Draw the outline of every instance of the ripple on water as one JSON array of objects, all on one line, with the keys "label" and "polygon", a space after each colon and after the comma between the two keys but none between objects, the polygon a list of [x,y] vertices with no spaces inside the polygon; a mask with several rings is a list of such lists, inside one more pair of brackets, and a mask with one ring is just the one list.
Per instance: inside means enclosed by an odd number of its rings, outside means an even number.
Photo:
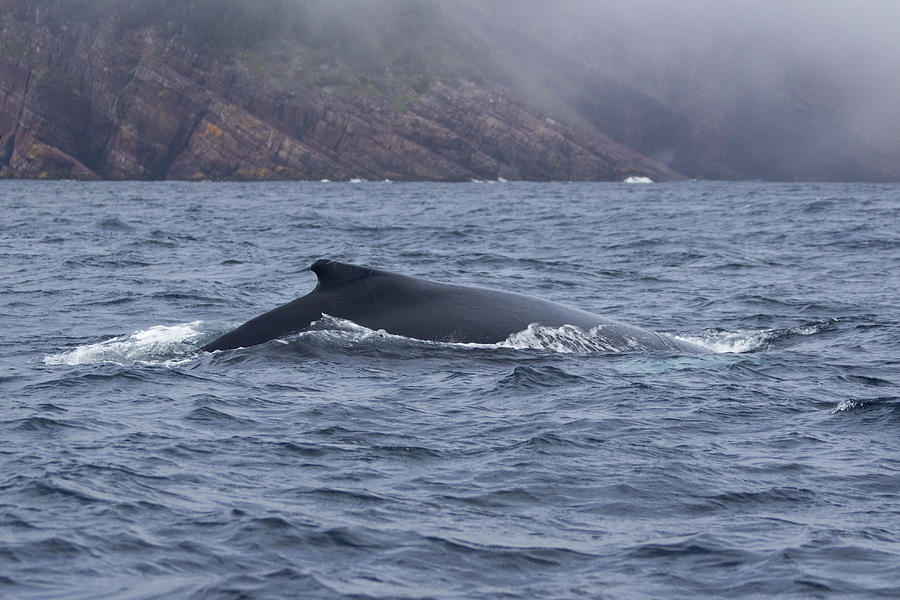
[{"label": "ripple on water", "polygon": [[[3,181],[2,290],[0,394],[7,399],[0,448],[0,597],[171,598],[275,597],[438,598],[899,597],[896,429],[900,405],[896,374],[900,316],[895,300],[897,187],[705,182],[627,186],[616,184],[313,184],[61,183]],[[390,335],[325,317],[316,329],[252,348],[206,354],[197,348],[242,321],[308,291],[313,278],[304,268],[322,256],[377,266],[433,279],[522,291],[678,336],[713,352],[687,355],[610,346],[591,332],[533,327],[496,345],[435,344]]]}]

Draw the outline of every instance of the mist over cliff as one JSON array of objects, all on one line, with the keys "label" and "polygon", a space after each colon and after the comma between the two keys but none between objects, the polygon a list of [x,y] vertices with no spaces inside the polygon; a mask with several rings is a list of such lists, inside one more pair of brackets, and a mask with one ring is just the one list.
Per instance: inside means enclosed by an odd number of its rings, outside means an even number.
[{"label": "mist over cliff", "polygon": [[900,5],[883,0],[855,4],[846,0],[763,2],[566,0],[550,3],[533,0],[259,0],[250,3],[233,0],[0,0],[0,173],[9,176],[130,178],[339,179],[351,177],[454,180],[476,178],[571,179],[620,179],[624,176],[844,180],[900,180],[900,47],[891,25],[900,21]]},{"label": "mist over cliff", "polygon": [[469,30],[482,32],[483,39],[492,41],[492,53],[522,88],[540,86],[580,116],[616,139],[691,176],[784,179],[840,179],[897,178],[900,157],[900,79],[894,75],[900,65],[900,38],[896,34],[900,4],[886,0],[858,3],[845,0],[788,0],[784,2],[695,0],[637,0],[625,3],[608,0],[561,0],[550,5],[534,0],[511,3],[498,0],[483,2],[460,0],[467,8],[457,13]]}]

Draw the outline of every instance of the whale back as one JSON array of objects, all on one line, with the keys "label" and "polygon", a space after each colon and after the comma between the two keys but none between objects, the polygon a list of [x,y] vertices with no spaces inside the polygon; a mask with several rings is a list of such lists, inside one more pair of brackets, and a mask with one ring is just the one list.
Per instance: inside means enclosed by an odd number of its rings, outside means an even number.
[{"label": "whale back", "polygon": [[522,294],[491,289],[435,282],[367,267],[320,259],[310,266],[319,281],[312,292],[253,319],[205,346],[208,351],[250,346],[305,330],[324,315],[345,319],[367,328],[418,339],[442,342],[497,343],[533,324],[555,327],[572,325],[587,329],[599,326],[625,343],[630,341],[656,349],[683,349],[677,342],[659,334],[613,321],[588,312]]},{"label": "whale back", "polygon": [[589,328],[608,321],[597,315],[526,295],[492,289],[435,282],[375,269],[327,261],[317,261],[312,268],[319,278],[319,285],[314,293],[326,314],[347,319],[366,327],[418,339],[449,342],[497,343],[504,340],[512,333],[523,330],[533,323],[557,327],[568,324]]}]

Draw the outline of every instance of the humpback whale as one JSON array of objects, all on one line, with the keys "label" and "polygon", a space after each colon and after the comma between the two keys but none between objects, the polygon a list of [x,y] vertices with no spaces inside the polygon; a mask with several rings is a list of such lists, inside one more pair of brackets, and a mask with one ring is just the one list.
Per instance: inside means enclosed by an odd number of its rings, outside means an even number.
[{"label": "humpback whale", "polygon": [[320,259],[310,266],[319,281],[312,292],[250,320],[204,346],[205,351],[225,350],[256,345],[308,329],[311,324],[326,315],[348,320],[365,327],[411,338],[441,342],[498,343],[534,324],[556,328],[569,324],[587,330],[594,328],[615,347],[686,352],[706,352],[701,347],[648,330],[614,321],[591,313],[527,295],[492,289],[436,282],[367,267]]}]

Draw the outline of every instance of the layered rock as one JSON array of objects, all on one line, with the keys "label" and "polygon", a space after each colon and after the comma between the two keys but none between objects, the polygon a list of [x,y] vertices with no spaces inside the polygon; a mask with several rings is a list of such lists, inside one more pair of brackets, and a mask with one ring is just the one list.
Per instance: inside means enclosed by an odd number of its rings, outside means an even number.
[{"label": "layered rock", "polygon": [[228,64],[174,39],[165,39],[152,27],[121,34],[76,25],[55,29],[31,23],[7,22],[0,34],[3,50],[0,62],[0,175],[37,178],[122,179],[349,179],[454,180],[507,178],[541,180],[619,180],[631,174],[660,179],[679,178],[676,172],[616,142],[589,126],[575,127],[559,124],[501,86],[460,80],[431,82],[424,90],[331,89],[306,83],[300,77],[257,72],[239,57]]}]

